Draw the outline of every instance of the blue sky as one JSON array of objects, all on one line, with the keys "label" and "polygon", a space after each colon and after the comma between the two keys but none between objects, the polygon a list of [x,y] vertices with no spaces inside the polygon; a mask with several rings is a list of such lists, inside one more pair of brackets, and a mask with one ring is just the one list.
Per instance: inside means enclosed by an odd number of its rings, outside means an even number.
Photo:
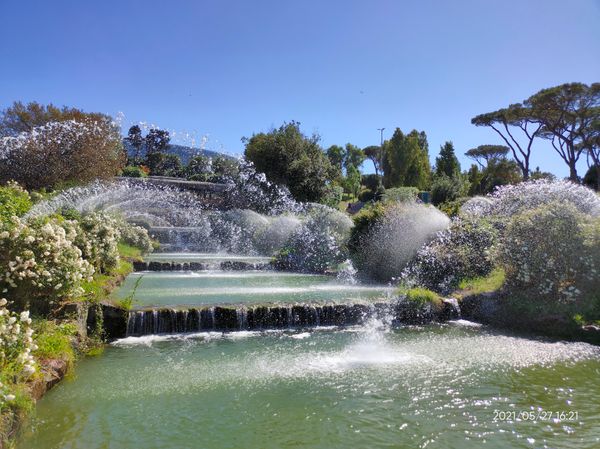
[{"label": "blue sky", "polygon": [[[324,147],[351,142],[362,147],[380,142],[377,128],[384,127],[387,138],[395,128],[425,130],[429,138],[432,161],[445,140],[452,140],[463,165],[469,162],[462,154],[469,148],[486,143],[502,143],[492,130],[471,126],[470,117],[522,100],[542,88],[573,81],[589,82],[600,81],[600,0],[415,1],[226,1],[55,1],[0,0],[0,58],[0,107],[4,108],[15,100],[47,102],[125,116],[123,126],[142,121],[183,133],[209,136],[208,148],[238,153],[244,150],[240,138],[297,119],[306,133],[319,132]],[[569,171],[548,145],[537,144],[532,164],[565,177]]]}]

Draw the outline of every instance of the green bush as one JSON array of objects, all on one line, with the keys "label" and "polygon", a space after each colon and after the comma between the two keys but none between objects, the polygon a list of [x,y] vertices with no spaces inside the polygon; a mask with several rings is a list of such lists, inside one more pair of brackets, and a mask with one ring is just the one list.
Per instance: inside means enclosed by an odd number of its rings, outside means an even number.
[{"label": "green bush", "polygon": [[431,202],[436,206],[442,203],[455,200],[465,193],[465,185],[459,177],[451,178],[447,176],[439,176],[434,179],[431,188]]},{"label": "green bush", "polygon": [[450,217],[454,217],[458,216],[461,210],[462,205],[466,203],[470,198],[468,197],[462,197],[460,198],[442,203],[437,206],[439,210],[440,210]]},{"label": "green bush", "polygon": [[454,219],[448,229],[439,233],[433,241],[419,249],[415,259],[404,273],[405,277],[414,283],[442,293],[448,293],[457,287],[462,280],[476,277],[485,276],[490,273],[493,268],[494,257],[493,248],[497,238],[497,233],[494,227],[483,220],[476,220]]},{"label": "green bush", "polygon": [[395,188],[390,188],[385,190],[382,196],[382,202],[413,202],[417,201],[419,193],[419,189],[415,187],[397,187]]},{"label": "green bush", "polygon": [[365,190],[360,193],[358,197],[359,201],[366,203],[374,200],[375,196],[375,192],[371,190]]},{"label": "green bush", "polygon": [[26,213],[32,206],[32,201],[27,191],[23,189],[17,184],[12,182],[0,187],[0,221],[8,221],[11,217],[15,216],[19,217]]},{"label": "green bush", "polygon": [[147,176],[146,172],[138,166],[128,166],[124,168],[123,169],[121,175],[125,177],[140,178],[148,177]]},{"label": "green bush", "polygon": [[438,305],[441,304],[441,298],[438,294],[433,291],[423,288],[413,288],[406,290],[400,289],[399,294],[404,297],[409,301],[414,304],[420,306],[430,303]]},{"label": "green bush", "polygon": [[598,278],[600,271],[600,221],[579,211],[576,207],[566,202],[553,202],[515,215],[510,219],[501,239],[499,247],[499,260],[506,273],[507,284],[513,292],[532,292],[529,296],[549,301],[574,302],[589,297],[598,291]]}]

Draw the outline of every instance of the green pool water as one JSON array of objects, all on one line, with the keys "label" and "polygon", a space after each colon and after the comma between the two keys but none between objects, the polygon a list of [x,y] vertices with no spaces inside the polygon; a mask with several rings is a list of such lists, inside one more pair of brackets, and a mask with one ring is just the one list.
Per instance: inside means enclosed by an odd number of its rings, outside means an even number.
[{"label": "green pool water", "polygon": [[121,299],[130,296],[139,280],[134,296],[134,308],[176,306],[183,307],[210,304],[252,304],[276,302],[289,303],[366,301],[384,297],[393,290],[384,285],[351,285],[340,282],[330,276],[326,276],[270,271],[203,271],[199,272],[144,272],[131,274],[116,293],[116,297]]},{"label": "green pool water", "polygon": [[[34,417],[20,434],[17,449],[172,448],[324,448],[591,448],[600,447],[600,349],[586,344],[552,342],[520,338],[479,328],[448,324],[383,331],[371,326],[341,330],[254,333],[248,332],[129,338],[110,346],[102,356],[84,359],[77,365],[76,376],[61,383],[38,402]],[[534,419],[514,419],[513,411],[518,418],[533,411]],[[558,418],[546,414],[558,411]]]}]

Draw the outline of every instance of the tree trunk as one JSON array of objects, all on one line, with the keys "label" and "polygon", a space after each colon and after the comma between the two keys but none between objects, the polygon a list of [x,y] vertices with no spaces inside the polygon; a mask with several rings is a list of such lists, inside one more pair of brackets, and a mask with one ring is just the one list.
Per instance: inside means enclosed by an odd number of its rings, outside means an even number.
[{"label": "tree trunk", "polygon": [[569,179],[574,182],[577,183],[579,182],[579,178],[577,173],[576,162],[577,161],[571,160],[569,163],[570,174]]}]

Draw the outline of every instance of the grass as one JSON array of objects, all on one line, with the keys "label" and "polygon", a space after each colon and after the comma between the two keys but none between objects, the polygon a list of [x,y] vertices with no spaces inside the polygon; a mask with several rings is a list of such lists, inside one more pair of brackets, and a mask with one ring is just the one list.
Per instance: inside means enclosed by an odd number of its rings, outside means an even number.
[{"label": "grass", "polygon": [[138,248],[122,243],[118,243],[118,250],[121,257],[130,260],[142,260],[142,251]]},{"label": "grass", "polygon": [[76,337],[78,332],[76,323],[69,321],[59,323],[48,320],[37,320],[33,322],[34,332],[34,338],[35,342],[38,347],[34,352],[34,356],[39,359],[59,359],[66,360],[70,365],[75,359],[75,352],[73,347],[72,340]]},{"label": "grass", "polygon": [[405,296],[407,300],[415,305],[422,306],[428,303],[436,305],[441,305],[442,301],[440,295],[432,291],[425,288],[418,288],[404,289],[400,288],[398,292],[400,295]]},{"label": "grass", "polygon": [[91,300],[95,302],[100,302],[108,299],[111,292],[125,277],[133,271],[133,267],[132,263],[122,258],[116,267],[112,269],[110,273],[99,273],[95,274],[92,280],[82,283],[82,287],[84,292],[83,300]]},{"label": "grass", "polygon": [[500,290],[505,281],[505,272],[500,268],[495,268],[488,276],[480,277],[464,280],[459,283],[459,291],[454,295],[462,297],[470,295],[474,295],[494,292]]}]

